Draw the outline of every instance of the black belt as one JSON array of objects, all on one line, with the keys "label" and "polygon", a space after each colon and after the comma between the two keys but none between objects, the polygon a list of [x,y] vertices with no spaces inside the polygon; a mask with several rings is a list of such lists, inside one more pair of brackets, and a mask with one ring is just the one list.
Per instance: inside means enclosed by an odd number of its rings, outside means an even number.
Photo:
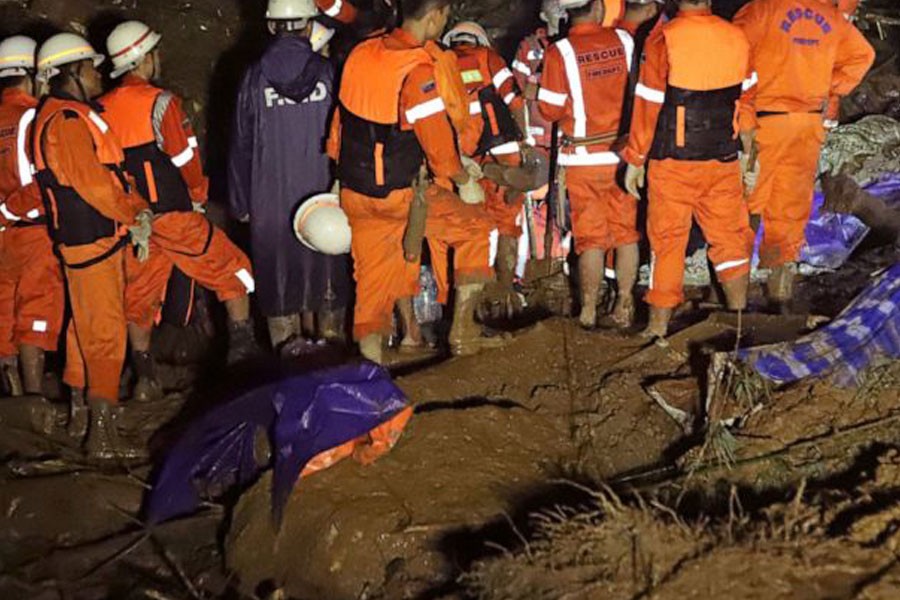
[{"label": "black belt", "polygon": [[756,115],[758,119],[759,118],[771,116],[783,115],[794,114],[821,114],[821,111],[815,110],[811,111],[803,111],[799,112],[793,111],[757,111]]}]

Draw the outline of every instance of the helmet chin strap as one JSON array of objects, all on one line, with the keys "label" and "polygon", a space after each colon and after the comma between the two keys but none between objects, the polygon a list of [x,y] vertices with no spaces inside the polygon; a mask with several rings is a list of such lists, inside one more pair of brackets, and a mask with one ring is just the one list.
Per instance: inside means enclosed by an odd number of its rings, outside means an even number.
[{"label": "helmet chin strap", "polygon": [[77,86],[81,95],[81,100],[86,103],[89,102],[90,98],[87,93],[82,82],[81,78],[81,74],[83,66],[83,62],[77,65],[77,69],[74,73],[73,79]]}]

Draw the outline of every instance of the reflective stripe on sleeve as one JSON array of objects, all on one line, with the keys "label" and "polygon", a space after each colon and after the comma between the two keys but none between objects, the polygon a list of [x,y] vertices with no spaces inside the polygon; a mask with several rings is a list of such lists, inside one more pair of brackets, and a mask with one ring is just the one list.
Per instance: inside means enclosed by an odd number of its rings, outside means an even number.
[{"label": "reflective stripe on sleeve", "polygon": [[745,79],[742,83],[742,91],[745,92],[749,90],[755,86],[758,82],[758,75],[756,71],[753,71],[749,78]]},{"label": "reflective stripe on sleeve", "polygon": [[525,63],[517,59],[513,61],[512,66],[515,70],[527,76],[531,76],[533,73],[530,67]]},{"label": "reflective stripe on sleeve", "polygon": [[508,105],[512,103],[516,96],[514,92],[510,92],[503,98],[504,102]]},{"label": "reflective stripe on sleeve", "polygon": [[599,152],[583,154],[559,154],[559,164],[563,166],[610,166],[619,164],[620,160],[619,156],[615,152]]},{"label": "reflective stripe on sleeve", "polygon": [[198,148],[199,146],[197,138],[195,136],[192,136],[188,137],[188,143],[190,148]]},{"label": "reflective stripe on sleeve", "polygon": [[407,111],[405,113],[408,123],[413,124],[418,121],[445,111],[445,105],[441,97],[437,97],[415,106]]},{"label": "reflective stripe on sleeve", "polygon": [[21,117],[18,125],[17,138],[17,165],[20,183],[23,188],[33,182],[32,169],[26,150],[28,128],[35,118],[36,110],[32,108],[27,110]]},{"label": "reflective stripe on sleeve", "polygon": [[513,78],[513,75],[509,68],[505,67],[495,74],[492,81],[495,88],[499,90],[502,85],[509,79]]},{"label": "reflective stripe on sleeve", "polygon": [[665,92],[663,91],[648,87],[642,83],[638,83],[635,89],[635,95],[652,103],[663,104],[665,100]]},{"label": "reflective stripe on sleeve", "polygon": [[48,329],[48,322],[44,320],[34,320],[32,326],[32,331],[40,333],[45,333]]},{"label": "reflective stripe on sleeve", "polygon": [[9,211],[5,203],[0,203],[0,214],[7,220],[13,222],[20,221],[21,218]]},{"label": "reflective stripe on sleeve", "polygon": [[499,145],[493,148],[489,151],[492,155],[496,156],[514,154],[518,152],[520,148],[518,142],[513,141]]},{"label": "reflective stripe on sleeve", "polygon": [[173,165],[179,168],[183,167],[187,164],[193,159],[194,155],[194,151],[192,147],[188,146],[186,149],[177,155],[171,158],[171,161]]},{"label": "reflective stripe on sleeve", "polygon": [[538,100],[556,106],[564,106],[567,98],[567,95],[563,93],[554,92],[542,87],[538,93]]},{"label": "reflective stripe on sleeve", "polygon": [[479,101],[474,101],[469,103],[469,111],[470,115],[478,115],[482,113],[482,109],[481,105]]},{"label": "reflective stripe on sleeve", "polygon": [[32,220],[34,220],[40,217],[40,210],[36,208],[31,210],[26,213],[26,218]]}]

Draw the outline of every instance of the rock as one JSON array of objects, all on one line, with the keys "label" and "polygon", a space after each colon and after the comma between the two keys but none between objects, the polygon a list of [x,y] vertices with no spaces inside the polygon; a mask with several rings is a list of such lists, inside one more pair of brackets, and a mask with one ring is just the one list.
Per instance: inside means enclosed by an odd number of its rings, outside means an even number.
[{"label": "rock", "polygon": [[859,184],[863,186],[877,179],[881,173],[900,171],[900,122],[884,115],[875,115],[866,117],[855,123],[838,127],[828,134],[820,159],[819,172],[834,175],[846,174],[850,176]]}]

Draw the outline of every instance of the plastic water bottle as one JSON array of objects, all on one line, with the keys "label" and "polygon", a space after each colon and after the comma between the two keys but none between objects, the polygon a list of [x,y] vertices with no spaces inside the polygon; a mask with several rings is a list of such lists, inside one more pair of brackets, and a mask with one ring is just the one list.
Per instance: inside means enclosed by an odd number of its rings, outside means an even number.
[{"label": "plastic water bottle", "polygon": [[423,325],[440,321],[442,317],[442,306],[437,301],[437,284],[430,266],[421,266],[419,281],[420,290],[418,295],[414,299],[414,310],[416,318],[420,325]]}]

